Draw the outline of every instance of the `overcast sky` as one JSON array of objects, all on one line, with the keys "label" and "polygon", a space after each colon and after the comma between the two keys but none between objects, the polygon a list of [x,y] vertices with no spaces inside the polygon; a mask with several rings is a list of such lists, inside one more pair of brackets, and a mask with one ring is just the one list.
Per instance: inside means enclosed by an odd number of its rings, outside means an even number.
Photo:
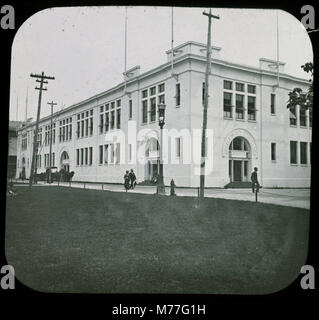
[{"label": "overcast sky", "polygon": [[[34,89],[36,85],[35,79],[30,77],[30,73],[44,73],[55,78],[46,85],[48,91],[43,91],[41,117],[48,115],[51,110],[47,102],[52,100],[58,103],[56,111],[90,97],[122,82],[124,69],[125,7],[69,7],[43,10],[30,17],[17,31],[12,48],[10,111],[10,120],[25,120],[26,93],[28,88],[28,117],[36,117],[37,104],[39,91]],[[276,59],[276,10],[231,9],[213,9],[211,13],[220,15],[220,19],[212,22],[212,45],[221,47],[221,59],[258,67],[260,57]],[[141,73],[153,68],[167,61],[165,51],[171,48],[171,7],[128,7],[127,12],[127,69],[137,65],[141,65]],[[306,31],[300,22],[290,14],[279,10],[280,61],[286,62],[285,73],[308,79],[308,75],[299,67],[303,64],[313,59],[312,45]],[[191,40],[207,44],[207,17],[202,15],[204,8],[174,8],[174,46]]]}]

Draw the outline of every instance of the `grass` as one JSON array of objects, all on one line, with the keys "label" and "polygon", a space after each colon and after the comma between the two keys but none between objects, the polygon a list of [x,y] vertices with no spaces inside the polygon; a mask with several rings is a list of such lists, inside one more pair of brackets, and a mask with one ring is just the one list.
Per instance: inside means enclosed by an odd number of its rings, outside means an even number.
[{"label": "grass", "polygon": [[18,197],[7,198],[6,227],[6,254],[8,262],[14,266],[17,278],[24,284],[36,290],[45,292],[120,293],[204,293],[259,294],[275,292],[285,288],[294,281],[306,259],[308,242],[309,210],[242,201],[206,198],[200,207],[196,209],[196,199],[189,197],[173,197],[75,189],[63,187],[34,187],[31,191],[25,187],[20,187]]}]

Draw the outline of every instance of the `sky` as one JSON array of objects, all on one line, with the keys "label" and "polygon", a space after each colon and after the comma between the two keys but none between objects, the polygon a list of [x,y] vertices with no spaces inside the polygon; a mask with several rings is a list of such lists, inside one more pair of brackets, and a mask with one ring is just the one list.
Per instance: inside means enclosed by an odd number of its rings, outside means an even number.
[{"label": "sky", "polygon": [[[36,118],[39,91],[34,89],[38,84],[30,77],[31,73],[39,74],[43,71],[46,75],[54,76],[56,80],[49,80],[46,86],[48,90],[43,92],[41,110],[41,117],[50,115],[50,107],[47,102],[56,101],[55,112],[104,91],[122,82],[125,63],[125,7],[91,7],[70,7],[46,9],[35,14],[25,21],[18,30],[13,42],[12,49],[10,100],[10,120],[25,121],[26,99],[28,91],[27,116]],[[227,61],[258,67],[260,57],[276,60],[277,52],[277,35],[276,17],[278,11],[279,31],[279,60],[285,62],[285,73],[306,79],[310,77],[299,67],[304,63],[313,60],[313,53],[310,39],[303,25],[293,16],[283,10],[247,9],[229,9],[213,8],[211,13],[221,16],[219,20],[212,20],[212,45],[221,47],[220,58]],[[171,48],[171,7],[127,7],[127,69],[137,65],[141,65],[141,74],[167,61],[165,52]],[[208,20],[202,13],[208,8],[181,8],[174,7],[174,47],[190,40],[206,44]]]}]

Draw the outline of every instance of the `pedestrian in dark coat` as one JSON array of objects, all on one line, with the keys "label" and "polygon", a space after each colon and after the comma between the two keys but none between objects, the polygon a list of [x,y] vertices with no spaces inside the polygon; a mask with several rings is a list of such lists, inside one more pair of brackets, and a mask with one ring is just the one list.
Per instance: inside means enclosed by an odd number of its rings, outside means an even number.
[{"label": "pedestrian in dark coat", "polygon": [[252,189],[253,194],[255,191],[255,187],[256,189],[256,191],[259,192],[259,188],[260,186],[258,181],[257,172],[258,170],[256,166],[254,169],[254,170],[251,175]]},{"label": "pedestrian in dark coat", "polygon": [[129,171],[127,170],[124,176],[124,186],[127,193],[128,188],[129,190],[130,184],[129,185],[130,180]]},{"label": "pedestrian in dark coat", "polygon": [[134,188],[136,184],[136,176],[132,168],[129,174],[130,180],[130,188],[133,189],[134,189]]}]

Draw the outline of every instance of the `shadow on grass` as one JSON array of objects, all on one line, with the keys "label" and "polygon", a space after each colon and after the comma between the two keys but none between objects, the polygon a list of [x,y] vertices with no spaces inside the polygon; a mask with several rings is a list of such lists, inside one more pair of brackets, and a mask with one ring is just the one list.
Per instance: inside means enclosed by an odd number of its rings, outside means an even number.
[{"label": "shadow on grass", "polygon": [[39,291],[49,292],[94,293],[195,293],[236,294],[263,294],[275,292],[285,288],[296,279],[307,257],[309,221],[309,211],[304,209],[233,200],[205,198],[197,209],[197,199],[189,197],[174,197],[52,187],[38,187],[31,190],[21,186],[18,197],[7,198],[6,229],[6,254],[8,262],[14,266],[17,278],[25,285]]}]

